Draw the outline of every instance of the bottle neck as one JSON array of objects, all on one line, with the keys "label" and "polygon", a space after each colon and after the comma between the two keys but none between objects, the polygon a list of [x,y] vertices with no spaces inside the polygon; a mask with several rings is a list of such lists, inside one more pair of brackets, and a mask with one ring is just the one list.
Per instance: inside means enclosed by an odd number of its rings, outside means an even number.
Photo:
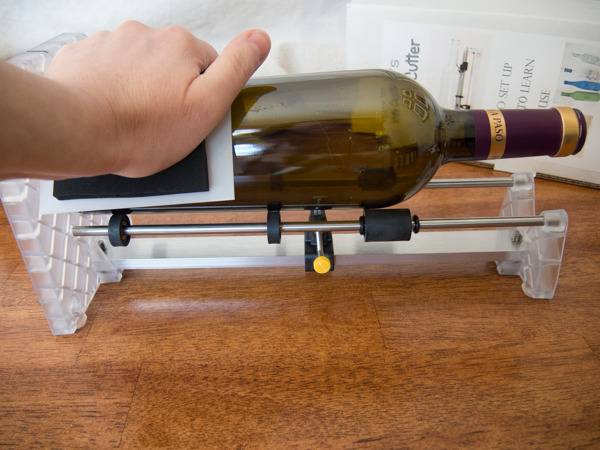
[{"label": "bottle neck", "polygon": [[585,141],[587,128],[584,116],[579,110],[567,107],[558,107],[549,109],[527,110],[518,109],[510,110],[470,110],[466,111],[444,110],[444,131],[441,145],[445,157],[444,162],[461,161],[471,161],[538,156],[560,157],[579,153]]}]

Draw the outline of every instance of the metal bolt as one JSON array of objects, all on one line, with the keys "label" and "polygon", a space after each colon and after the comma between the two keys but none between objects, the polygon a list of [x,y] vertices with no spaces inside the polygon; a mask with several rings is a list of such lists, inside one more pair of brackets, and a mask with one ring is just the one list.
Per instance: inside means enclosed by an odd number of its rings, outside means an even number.
[{"label": "metal bolt", "polygon": [[515,230],[512,235],[511,237],[511,241],[513,245],[518,246],[520,246],[523,240],[523,235],[517,230]]}]

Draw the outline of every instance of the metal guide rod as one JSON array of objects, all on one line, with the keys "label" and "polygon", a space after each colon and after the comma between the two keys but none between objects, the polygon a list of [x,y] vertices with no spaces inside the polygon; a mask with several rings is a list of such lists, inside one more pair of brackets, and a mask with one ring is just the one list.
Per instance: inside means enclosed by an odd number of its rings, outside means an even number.
[{"label": "metal guide rod", "polygon": [[546,222],[545,216],[516,217],[479,217],[469,218],[447,219],[442,218],[424,219],[420,219],[420,229],[435,229],[458,228],[495,228],[521,226],[534,226],[555,225]]},{"label": "metal guide rod", "polygon": [[[227,233],[238,234],[267,233],[267,225],[262,223],[236,223],[234,224],[188,224],[166,225],[137,225],[130,226],[125,229],[125,233],[132,236],[137,235],[168,235],[191,234],[218,234]],[[360,223],[353,221],[339,221],[337,222],[316,223],[302,222],[296,222],[282,223],[281,228],[281,232],[350,231],[360,231]],[[103,236],[108,234],[108,227],[98,226],[92,226],[88,227],[73,227],[73,236]]]},{"label": "metal guide rod", "polygon": [[500,178],[473,178],[451,179],[433,179],[423,187],[432,189],[437,188],[459,188],[482,187],[510,187],[514,185],[514,181],[512,177],[504,177]]},{"label": "metal guide rod", "polygon": [[[210,234],[244,234],[267,233],[267,225],[262,223],[237,223],[235,224],[187,224],[165,225],[133,225],[125,228],[124,233],[129,236],[152,235]],[[525,226],[535,226],[554,225],[546,222],[545,217],[540,215],[527,217],[481,217],[448,219],[440,218],[420,219],[420,229],[475,228],[491,228]],[[358,221],[335,221],[323,223],[297,222],[281,223],[281,232],[360,232],[361,226]],[[72,229],[73,236],[107,236],[109,227],[104,226],[77,226]]]}]

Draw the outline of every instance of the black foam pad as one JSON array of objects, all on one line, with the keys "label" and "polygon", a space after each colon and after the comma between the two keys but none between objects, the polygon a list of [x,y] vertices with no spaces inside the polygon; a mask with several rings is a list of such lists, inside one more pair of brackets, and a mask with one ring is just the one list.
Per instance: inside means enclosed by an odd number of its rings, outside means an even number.
[{"label": "black foam pad", "polygon": [[131,178],[115,175],[108,175],[60,180],[53,183],[53,196],[60,200],[103,198],[139,197],[208,191],[209,187],[208,171],[205,146],[203,141],[197,148],[184,159],[172,166],[156,174],[140,178]]}]

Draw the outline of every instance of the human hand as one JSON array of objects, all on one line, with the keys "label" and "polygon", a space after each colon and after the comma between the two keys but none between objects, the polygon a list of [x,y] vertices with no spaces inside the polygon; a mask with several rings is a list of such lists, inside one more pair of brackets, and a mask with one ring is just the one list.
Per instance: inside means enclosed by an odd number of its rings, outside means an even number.
[{"label": "human hand", "polygon": [[264,31],[250,29],[233,39],[220,55],[207,43],[199,40],[182,28],[175,26],[162,29],[153,29],[134,21],[127,21],[112,32],[102,31],[74,44],[63,47],[54,58],[46,74],[51,79],[61,84],[73,94],[88,116],[81,121],[90,125],[89,148],[85,151],[109,153],[107,158],[96,158],[106,162],[106,167],[98,167],[98,173],[111,173],[131,177],[147,176],[166,168],[182,159],[196,147],[222,119],[240,90],[266,57],[270,48],[270,39]]}]

